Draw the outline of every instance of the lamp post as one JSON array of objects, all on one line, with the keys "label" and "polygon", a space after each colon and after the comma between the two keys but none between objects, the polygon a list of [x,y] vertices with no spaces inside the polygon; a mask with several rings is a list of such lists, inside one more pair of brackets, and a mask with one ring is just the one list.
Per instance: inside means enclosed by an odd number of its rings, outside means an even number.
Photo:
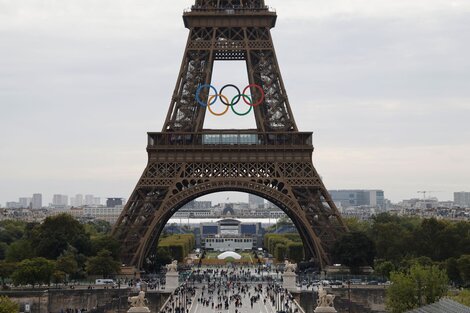
[{"label": "lamp post", "polygon": [[352,281],[348,280],[348,312],[351,313],[351,282]]}]

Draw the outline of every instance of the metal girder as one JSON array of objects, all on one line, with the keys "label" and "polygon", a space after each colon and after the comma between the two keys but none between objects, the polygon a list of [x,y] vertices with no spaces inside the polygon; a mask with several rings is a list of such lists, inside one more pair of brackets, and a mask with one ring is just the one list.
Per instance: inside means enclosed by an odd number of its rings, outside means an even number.
[{"label": "metal girder", "polygon": [[[280,207],[293,221],[300,233],[308,255],[313,256],[321,267],[331,263],[330,251],[333,244],[347,229],[339,213],[312,163],[312,134],[298,131],[290,106],[277,61],[270,30],[275,24],[276,14],[268,9],[262,0],[197,0],[191,11],[184,13],[184,22],[190,31],[180,71],[162,133],[148,133],[148,164],[113,229],[113,235],[121,242],[123,263],[141,268],[147,256],[155,250],[157,240],[167,221],[181,206],[200,196],[221,191],[240,191],[259,195]],[[249,83],[260,85],[264,93],[264,103],[254,108],[257,130],[203,130],[206,108],[198,104],[195,98],[197,87],[202,84],[210,84],[215,60],[245,60]],[[231,137],[232,142],[205,142],[206,135],[215,138]],[[251,92],[254,101],[262,99],[255,87]],[[201,92],[200,98],[206,102],[209,94]],[[236,138],[246,138],[247,134],[251,141],[246,142]]]}]

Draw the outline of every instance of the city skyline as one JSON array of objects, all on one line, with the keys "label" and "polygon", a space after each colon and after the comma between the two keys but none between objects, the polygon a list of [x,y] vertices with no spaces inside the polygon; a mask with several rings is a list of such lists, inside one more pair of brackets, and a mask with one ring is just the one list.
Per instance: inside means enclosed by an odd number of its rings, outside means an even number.
[{"label": "city skyline", "polygon": [[[125,204],[127,198],[118,196],[102,197],[97,197],[93,194],[85,194],[75,193],[71,195],[61,194],[45,195],[41,193],[36,193],[29,197],[21,196],[15,199],[10,199],[4,203],[0,203],[0,207],[8,207],[8,204],[16,203],[16,205],[24,209],[33,203],[34,195],[39,195],[42,202],[42,207],[60,206],[71,207],[94,206],[107,204],[101,199],[122,199]],[[200,202],[209,201],[216,205],[227,203],[254,203],[261,200],[269,201],[258,196],[242,192],[219,192],[216,197],[212,194],[193,199]],[[424,201],[429,200],[443,202],[455,202],[455,205],[461,205],[465,207],[470,206],[470,192],[466,191],[459,191],[453,192],[452,199],[443,199],[436,196],[437,192],[429,191],[419,191],[418,196],[399,200],[391,204],[398,204],[412,200],[417,200]],[[380,206],[382,206],[384,200],[389,200],[383,190],[377,189],[328,189],[330,193],[335,200],[335,195],[343,193],[343,195],[338,197],[338,204],[345,199],[350,199],[349,193],[360,192],[381,192],[380,200]],[[77,197],[82,199],[77,201]]]},{"label": "city skyline", "polygon": [[[469,191],[470,171],[466,159],[470,151],[470,131],[466,123],[469,115],[470,45],[466,37],[470,29],[470,4],[463,1],[426,0],[408,1],[320,1],[316,2],[296,1],[290,3],[274,0],[266,2],[279,11],[278,23],[283,26],[273,31],[284,80],[299,129],[314,132],[314,164],[322,176],[328,189],[383,189],[392,201],[422,197],[416,191],[435,190],[441,192],[431,195],[443,200],[451,200],[455,191]],[[130,196],[146,162],[146,131],[160,131],[175,82],[187,32],[181,21],[182,8],[190,6],[193,1],[177,1],[164,5],[148,0],[136,4],[131,1],[85,3],[78,1],[32,1],[27,4],[0,0],[0,68],[0,101],[4,118],[0,126],[0,173],[0,204],[39,192],[51,196],[58,192],[71,195],[80,190],[96,194]],[[235,63],[223,68],[215,67],[214,79],[221,81],[229,77],[231,82],[241,85],[247,81]],[[228,118],[219,120],[208,118],[207,127],[215,128],[236,123],[237,127],[254,127],[252,118]],[[215,199],[223,199],[225,195],[214,195]],[[158,48],[164,42],[165,50]]]}]

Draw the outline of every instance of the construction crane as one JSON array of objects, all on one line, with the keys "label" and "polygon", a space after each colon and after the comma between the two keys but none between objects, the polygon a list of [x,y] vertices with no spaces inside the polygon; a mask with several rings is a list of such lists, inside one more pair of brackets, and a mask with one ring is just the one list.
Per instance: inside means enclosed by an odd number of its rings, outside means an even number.
[{"label": "construction crane", "polygon": [[423,199],[425,202],[426,198],[426,193],[430,194],[428,193],[442,192],[440,191],[417,191],[417,193],[422,193],[423,195]]}]

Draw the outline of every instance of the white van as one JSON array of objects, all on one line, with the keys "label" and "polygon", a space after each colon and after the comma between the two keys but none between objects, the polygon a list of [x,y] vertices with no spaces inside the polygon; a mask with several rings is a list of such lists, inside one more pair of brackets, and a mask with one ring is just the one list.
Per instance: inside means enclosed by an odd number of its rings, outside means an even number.
[{"label": "white van", "polygon": [[96,279],[95,284],[98,285],[104,285],[115,286],[116,284],[113,279]]}]

